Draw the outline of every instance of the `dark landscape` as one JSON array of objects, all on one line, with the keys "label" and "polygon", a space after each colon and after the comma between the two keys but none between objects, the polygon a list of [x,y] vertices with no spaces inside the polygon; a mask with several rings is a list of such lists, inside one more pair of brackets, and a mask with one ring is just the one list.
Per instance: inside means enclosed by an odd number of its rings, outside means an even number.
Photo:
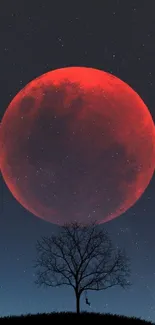
[{"label": "dark landscape", "polygon": [[133,317],[128,318],[128,317],[116,315],[109,314],[93,313],[81,312],[81,314],[77,315],[76,313],[66,312],[59,312],[61,313],[41,314],[34,315],[28,314],[27,315],[15,316],[5,317],[0,319],[0,323],[6,323],[6,321],[10,323],[14,321],[36,321],[46,321],[46,325],[49,322],[54,321],[59,322],[59,321],[63,322],[64,321],[68,323],[71,321],[75,321],[77,320],[84,321],[86,325],[90,322],[97,322],[97,324],[105,324],[103,325],[117,324],[124,325],[122,324],[131,325],[129,324],[138,325],[152,324],[154,323],[150,322]]}]

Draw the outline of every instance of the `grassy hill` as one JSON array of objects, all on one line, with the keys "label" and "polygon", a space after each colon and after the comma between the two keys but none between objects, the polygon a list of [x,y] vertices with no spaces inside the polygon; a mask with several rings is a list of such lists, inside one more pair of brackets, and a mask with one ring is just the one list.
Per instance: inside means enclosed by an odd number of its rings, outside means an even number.
[{"label": "grassy hill", "polygon": [[85,322],[85,324],[89,324],[89,322],[94,321],[98,324],[102,324],[107,325],[113,324],[126,325],[124,324],[131,325],[129,324],[138,325],[152,324],[154,323],[150,322],[133,317],[128,317],[110,314],[91,313],[83,312],[79,315],[75,313],[69,312],[59,312],[61,313],[53,312],[55,313],[45,314],[40,314],[32,315],[30,314],[18,316],[0,317],[0,324],[6,322],[13,323],[13,321],[26,321],[30,322],[30,320],[34,321],[45,321],[46,323],[47,324],[52,322],[50,321],[60,321],[64,322],[75,321],[76,319],[80,319],[80,320]]}]

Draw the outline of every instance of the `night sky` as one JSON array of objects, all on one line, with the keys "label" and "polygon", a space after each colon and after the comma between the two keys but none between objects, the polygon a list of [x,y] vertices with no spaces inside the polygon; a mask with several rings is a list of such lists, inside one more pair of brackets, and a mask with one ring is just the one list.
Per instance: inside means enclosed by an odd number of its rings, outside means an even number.
[{"label": "night sky", "polygon": [[[80,5],[75,2],[72,6],[63,2],[35,1],[29,4],[25,1],[16,1],[3,1],[0,5],[0,75],[1,103],[0,114],[1,118],[14,96],[33,79],[51,70],[72,66],[84,66],[99,69],[113,74],[131,86],[141,97],[149,109],[155,122],[155,97],[154,93],[155,79],[155,23],[154,16],[155,4],[153,0],[145,1],[105,1],[100,5]],[[39,219],[22,207],[14,198],[1,177],[0,184],[0,258],[1,262],[0,273],[0,316],[6,315],[58,311],[75,310],[75,303],[74,292],[69,287],[53,288],[37,288],[34,282],[35,278],[33,266],[36,256],[35,243],[41,236],[59,232],[58,226]],[[131,259],[132,273],[131,280],[133,284],[127,291],[117,287],[101,292],[88,292],[91,308],[85,305],[84,297],[81,298],[81,306],[83,310],[100,312],[107,312],[139,317],[155,322],[155,262],[154,255],[155,239],[154,234],[155,218],[155,176],[151,181],[145,192],[135,205],[119,217],[102,225],[109,233],[115,245],[125,249]]]}]

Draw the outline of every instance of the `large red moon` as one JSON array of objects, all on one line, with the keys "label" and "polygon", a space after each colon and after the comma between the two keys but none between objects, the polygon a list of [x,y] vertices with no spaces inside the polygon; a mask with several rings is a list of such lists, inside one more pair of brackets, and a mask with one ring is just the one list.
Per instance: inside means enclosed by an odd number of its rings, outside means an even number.
[{"label": "large red moon", "polygon": [[79,222],[88,222],[95,219],[99,223],[104,223],[119,216],[135,204],[147,187],[153,175],[155,166],[155,126],[149,110],[138,94],[128,85],[118,78],[106,72],[91,68],[81,67],[68,67],[51,71],[40,76],[29,83],[12,100],[3,117],[0,130],[0,166],[3,177],[9,189],[20,204],[36,216],[46,221],[61,225],[75,220]]}]

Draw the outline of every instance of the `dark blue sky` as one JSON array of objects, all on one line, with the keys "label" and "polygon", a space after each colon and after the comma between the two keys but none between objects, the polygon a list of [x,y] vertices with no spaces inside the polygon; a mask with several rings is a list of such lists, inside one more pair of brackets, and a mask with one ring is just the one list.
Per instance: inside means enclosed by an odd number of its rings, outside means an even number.
[{"label": "dark blue sky", "polygon": [[[154,15],[155,5],[153,0],[148,2],[136,1],[128,1],[106,1],[100,6],[81,6],[66,7],[65,3],[57,6],[48,1],[43,5],[41,0],[29,5],[25,2],[17,1],[8,6],[7,1],[0,5],[0,66],[1,106],[0,110],[1,118],[10,102],[20,89],[37,76],[54,69],[67,66],[88,66],[110,72],[126,82],[140,95],[149,109],[155,122],[155,99],[154,95],[155,79],[155,34]],[[36,240],[43,235],[49,235],[53,232],[59,232],[59,227],[43,221],[26,211],[13,197],[1,179],[0,183],[1,189],[0,224],[0,257],[1,261],[0,276],[0,315],[43,312],[57,310],[75,310],[74,292],[64,287],[57,289],[38,289],[34,283],[34,271],[32,267],[36,255],[35,246]],[[119,288],[110,289],[104,292],[87,293],[92,305],[92,311],[118,313],[133,316],[138,316],[155,321],[155,239],[154,235],[155,221],[155,178],[154,176],[142,197],[130,210],[120,217],[104,225],[113,239],[114,244],[124,247],[131,258],[132,264],[132,287],[125,291]],[[88,309],[82,297],[82,309]]]}]

